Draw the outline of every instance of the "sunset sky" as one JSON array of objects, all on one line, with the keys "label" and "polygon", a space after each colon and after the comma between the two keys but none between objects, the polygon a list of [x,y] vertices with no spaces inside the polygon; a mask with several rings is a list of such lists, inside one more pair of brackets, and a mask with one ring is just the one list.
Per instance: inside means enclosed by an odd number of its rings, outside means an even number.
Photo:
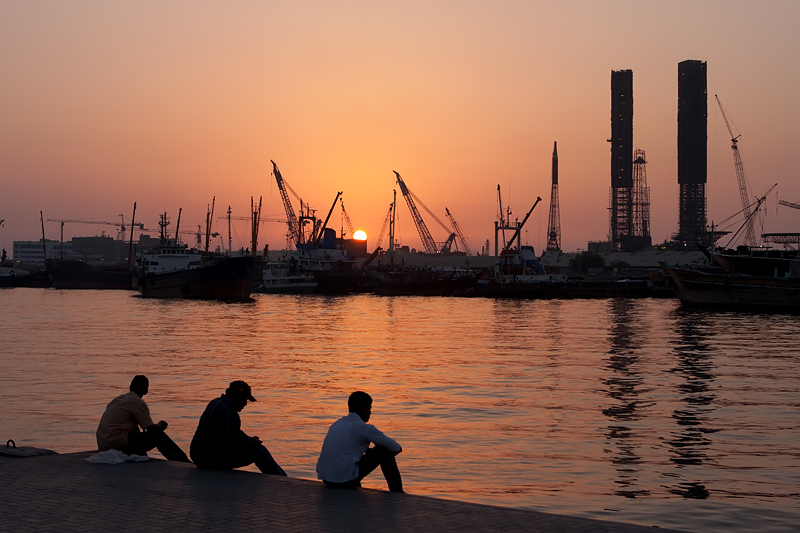
[{"label": "sunset sky", "polygon": [[[647,151],[653,241],[662,242],[678,230],[677,139],[677,64],[685,58],[708,61],[708,220],[720,221],[741,209],[728,134],[713,95],[718,94],[741,136],[739,147],[754,195],[779,185],[769,198],[764,232],[800,231],[800,211],[777,206],[777,199],[800,202],[797,153],[800,146],[800,2],[680,1],[665,2],[529,1],[278,2],[128,1],[73,0],[62,2],[0,1],[0,217],[0,245],[10,251],[14,240],[40,239],[39,210],[48,218],[116,221],[137,202],[137,221],[156,229],[159,213],[167,212],[174,222],[182,207],[181,228],[190,229],[204,223],[207,206],[216,195],[216,218],[231,205],[234,216],[248,216],[251,196],[263,196],[264,216],[285,217],[269,160],[275,160],[288,184],[324,217],[339,190],[354,226],[375,239],[392,198],[395,169],[414,193],[444,221],[447,206],[476,249],[493,236],[498,184],[515,217],[522,218],[538,196],[543,197],[522,237],[539,251],[545,245],[553,142],[558,141],[562,246],[567,252],[586,247],[587,241],[607,240],[610,173],[610,72],[621,68],[634,70],[634,146]],[[398,188],[399,242],[420,249],[421,243]],[[285,247],[285,225],[264,223],[260,243],[276,249]],[[67,224],[64,236],[117,234],[113,226]],[[247,221],[234,225],[234,247],[249,245]],[[434,240],[444,241],[448,235],[423,211]],[[47,238],[58,239],[58,223],[46,223]],[[227,223],[216,219],[214,229],[227,235]],[[338,208],[331,225],[342,226]]]}]

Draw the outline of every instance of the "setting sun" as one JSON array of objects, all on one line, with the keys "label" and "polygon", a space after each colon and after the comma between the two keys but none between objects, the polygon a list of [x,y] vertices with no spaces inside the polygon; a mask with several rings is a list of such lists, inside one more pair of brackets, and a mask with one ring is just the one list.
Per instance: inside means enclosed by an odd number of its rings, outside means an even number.
[{"label": "setting sun", "polygon": [[367,239],[367,233],[362,230],[357,230],[353,235],[353,239],[358,240],[362,240],[362,241]]}]

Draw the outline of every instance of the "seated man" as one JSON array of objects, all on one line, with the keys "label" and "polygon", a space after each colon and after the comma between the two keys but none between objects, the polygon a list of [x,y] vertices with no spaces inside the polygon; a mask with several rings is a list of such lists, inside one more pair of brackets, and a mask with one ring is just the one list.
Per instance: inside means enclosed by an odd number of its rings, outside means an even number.
[{"label": "seated man", "polygon": [[[137,375],[132,379],[129,392],[116,397],[108,404],[97,429],[96,436],[99,451],[115,449],[128,454],[144,455],[155,447],[168,460],[190,462],[185,453],[163,432],[169,424],[163,420],[154,425],[148,407],[142,398],[149,392],[149,379],[143,375]],[[140,427],[145,431],[140,431]]]},{"label": "seated man", "polygon": [[275,461],[257,436],[250,437],[241,430],[241,421],[238,413],[246,406],[248,400],[252,402],[257,400],[252,396],[250,387],[245,381],[233,381],[222,396],[210,402],[201,417],[197,429],[190,446],[190,454],[195,464],[200,468],[213,469],[231,469],[255,464],[262,473],[286,476],[285,472]]},{"label": "seated man", "polygon": [[[329,429],[324,441],[316,469],[319,478],[329,487],[346,488],[360,487],[360,481],[380,465],[391,492],[404,492],[401,478],[395,457],[403,450],[397,442],[386,436],[373,425],[367,424],[371,414],[372,399],[366,392],[356,391],[351,394],[348,399],[349,414],[333,423]],[[369,449],[370,442],[376,445]]]}]

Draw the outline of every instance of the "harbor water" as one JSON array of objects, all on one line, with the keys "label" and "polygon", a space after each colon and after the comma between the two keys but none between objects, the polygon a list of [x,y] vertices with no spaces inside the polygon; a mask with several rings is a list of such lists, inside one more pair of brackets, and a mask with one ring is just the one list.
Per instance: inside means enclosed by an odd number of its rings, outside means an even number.
[{"label": "harbor water", "polygon": [[[328,425],[345,413],[348,393],[361,389],[374,396],[372,422],[405,448],[398,461],[408,493],[695,531],[796,531],[800,514],[800,316],[683,310],[676,300],[626,299],[525,301],[359,295],[341,297],[257,295],[253,304],[143,299],[124,291],[67,291],[21,288],[0,290],[3,317],[0,323],[0,439],[65,452],[95,449],[94,431],[107,402],[127,388],[133,374],[146,374],[152,383],[146,399],[155,420],[169,421],[168,433],[186,452],[203,407],[236,378],[249,382],[257,399],[241,412],[244,431],[260,437],[290,476],[315,479],[314,465]],[[386,488],[379,471],[366,478],[366,487]]]}]

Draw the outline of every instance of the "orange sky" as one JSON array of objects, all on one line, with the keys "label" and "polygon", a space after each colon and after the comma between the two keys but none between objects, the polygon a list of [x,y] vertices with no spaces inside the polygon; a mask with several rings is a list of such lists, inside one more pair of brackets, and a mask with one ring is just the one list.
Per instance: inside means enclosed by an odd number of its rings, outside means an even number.
[{"label": "orange sky", "polygon": [[[271,172],[270,158],[275,160],[289,184],[324,216],[339,190],[355,226],[376,237],[395,188],[393,169],[442,221],[447,206],[476,249],[492,236],[498,183],[516,215],[522,218],[538,195],[542,197],[522,239],[540,250],[545,243],[553,140],[559,145],[562,246],[568,252],[607,238],[610,173],[610,70],[630,68],[634,73],[634,146],[647,150],[653,240],[661,242],[677,230],[677,63],[688,58],[708,61],[709,118],[708,221],[723,219],[741,209],[728,136],[712,95],[718,94],[742,135],[739,147],[755,194],[778,182],[778,198],[800,202],[795,153],[800,142],[798,2],[609,2],[581,1],[299,2],[295,4],[262,1],[52,2],[0,0],[0,219],[0,244],[10,251],[13,240],[40,238],[39,210],[48,218],[116,221],[138,201],[137,219],[154,228],[162,211],[174,218],[183,207],[182,228],[203,224],[207,206],[215,195],[219,216],[230,204],[235,215],[248,215],[250,197],[264,195],[264,215],[285,216]],[[799,211],[780,207],[772,194],[763,231],[800,231]],[[419,248],[421,243],[402,198],[398,231],[400,243]],[[262,235],[272,249],[283,248],[285,226],[265,223]],[[66,236],[98,234],[104,226],[67,225]],[[247,222],[234,227],[234,246],[247,246]],[[435,240],[443,241],[448,235],[423,212]],[[46,223],[47,238],[58,239],[58,224]],[[218,219],[216,230],[227,233],[226,224]],[[342,225],[337,210],[332,226]]]}]

